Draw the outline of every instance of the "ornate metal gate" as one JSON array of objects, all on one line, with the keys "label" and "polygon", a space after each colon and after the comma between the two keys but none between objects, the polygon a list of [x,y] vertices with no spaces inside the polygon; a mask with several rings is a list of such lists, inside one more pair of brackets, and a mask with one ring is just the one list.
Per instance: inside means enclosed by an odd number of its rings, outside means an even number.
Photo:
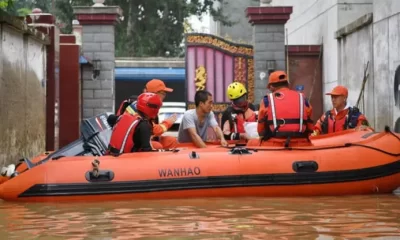
[{"label": "ornate metal gate", "polygon": [[254,100],[254,77],[253,54],[253,46],[251,45],[234,43],[213,35],[200,33],[191,33],[186,35],[186,92],[188,109],[195,108],[194,101],[195,92],[199,90],[206,90],[213,94],[214,102],[214,109],[215,113],[219,113],[225,110],[229,101],[226,94],[226,90],[229,84],[235,81],[244,83],[248,90],[248,95],[251,102]]}]

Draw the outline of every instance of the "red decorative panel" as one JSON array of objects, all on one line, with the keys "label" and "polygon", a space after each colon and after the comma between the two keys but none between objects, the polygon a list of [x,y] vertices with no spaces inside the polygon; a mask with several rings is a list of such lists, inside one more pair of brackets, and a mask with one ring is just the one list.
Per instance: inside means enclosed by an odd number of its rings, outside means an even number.
[{"label": "red decorative panel", "polygon": [[188,108],[194,108],[194,100],[195,92],[199,90],[206,90],[213,94],[214,100],[214,111],[223,111],[226,107],[229,100],[226,95],[226,90],[229,84],[235,81],[243,82],[248,88],[250,102],[254,100],[254,77],[253,54],[253,46],[249,45],[234,43],[213,35],[197,33],[186,34],[186,91],[187,101],[189,104]]}]

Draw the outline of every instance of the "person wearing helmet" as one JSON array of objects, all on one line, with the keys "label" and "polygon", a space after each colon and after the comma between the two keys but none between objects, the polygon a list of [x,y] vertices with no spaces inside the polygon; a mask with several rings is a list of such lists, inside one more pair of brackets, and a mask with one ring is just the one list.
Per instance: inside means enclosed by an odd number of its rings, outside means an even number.
[{"label": "person wearing helmet", "polygon": [[[153,135],[152,139],[155,141],[152,141],[153,147],[157,149],[172,149],[177,147],[178,143],[176,138],[171,136],[161,136],[169,129],[170,129],[177,119],[177,115],[173,113],[173,115],[166,119],[160,123],[159,122],[158,116],[152,120],[153,126]],[[166,87],[165,83],[161,80],[157,79],[151,79],[146,85],[144,92],[155,93],[160,97],[162,101],[165,99],[167,93],[173,92],[173,89]],[[138,102],[134,101],[126,108],[125,112],[131,114],[135,114],[137,109],[137,103]]]},{"label": "person wearing helmet", "polygon": [[118,117],[122,115],[125,111],[132,103],[136,101],[138,96],[136,95],[131,95],[129,98],[124,100],[120,105],[117,111],[116,110],[116,114],[112,114],[108,116],[107,121],[110,126],[113,127],[118,119]]},{"label": "person wearing helmet", "polygon": [[289,82],[287,75],[284,71],[275,71],[270,74],[267,88],[272,92],[262,98],[260,105],[257,129],[261,140],[258,139],[249,141],[248,145],[276,146],[280,146],[284,145],[285,147],[294,146],[303,146],[312,145],[308,138],[309,134],[313,131],[313,123],[311,119],[312,112],[312,108],[310,104],[303,94],[293,90],[289,89]]},{"label": "person wearing helmet", "polygon": [[108,150],[108,154],[117,156],[123,153],[153,151],[153,148],[151,144],[152,128],[152,122],[158,115],[159,110],[162,105],[162,100],[157,94],[151,93],[143,93],[138,96],[136,107],[137,111],[133,114],[121,114],[113,128]]},{"label": "person wearing helmet", "polygon": [[233,82],[228,86],[227,91],[227,96],[231,101],[231,105],[223,112],[221,120],[221,127],[223,131],[226,140],[246,140],[249,138],[246,134],[244,126],[245,122],[256,122],[256,115],[254,111],[249,108],[249,103],[247,97],[247,92],[246,88],[242,83],[238,82]]},{"label": "person wearing helmet", "polygon": [[362,130],[369,127],[369,123],[365,116],[361,113],[357,107],[352,107],[348,104],[347,100],[348,94],[348,90],[345,86],[337,85],[330,93],[326,93],[326,95],[330,95],[333,107],[334,108],[324,113],[321,117],[317,122],[314,128],[314,131],[311,135],[313,136],[341,131],[348,129],[357,129]]}]

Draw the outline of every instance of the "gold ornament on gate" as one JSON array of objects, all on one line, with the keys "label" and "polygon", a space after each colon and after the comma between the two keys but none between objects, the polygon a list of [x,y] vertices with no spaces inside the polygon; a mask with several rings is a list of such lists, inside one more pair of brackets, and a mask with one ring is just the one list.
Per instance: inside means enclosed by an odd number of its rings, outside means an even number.
[{"label": "gold ornament on gate", "polygon": [[203,90],[205,90],[206,79],[207,77],[206,68],[205,70],[204,66],[200,66],[196,69],[195,73],[196,71],[195,77],[195,81],[196,91]]}]

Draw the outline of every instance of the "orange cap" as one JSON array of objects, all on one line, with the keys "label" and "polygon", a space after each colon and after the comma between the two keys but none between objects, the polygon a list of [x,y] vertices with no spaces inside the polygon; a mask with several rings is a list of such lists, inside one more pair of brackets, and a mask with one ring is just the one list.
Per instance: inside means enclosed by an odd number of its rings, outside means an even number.
[{"label": "orange cap", "polygon": [[283,71],[275,71],[271,73],[269,77],[269,81],[267,87],[271,86],[269,85],[271,84],[281,82],[288,81],[287,74]]},{"label": "orange cap", "polygon": [[326,95],[332,95],[337,96],[342,95],[346,97],[348,96],[348,89],[346,87],[339,85],[335,87],[330,93],[326,93]]},{"label": "orange cap", "polygon": [[156,93],[162,91],[169,92],[173,92],[173,89],[169,88],[167,88],[163,81],[158,79],[152,79],[146,84],[146,88],[147,92]]}]

